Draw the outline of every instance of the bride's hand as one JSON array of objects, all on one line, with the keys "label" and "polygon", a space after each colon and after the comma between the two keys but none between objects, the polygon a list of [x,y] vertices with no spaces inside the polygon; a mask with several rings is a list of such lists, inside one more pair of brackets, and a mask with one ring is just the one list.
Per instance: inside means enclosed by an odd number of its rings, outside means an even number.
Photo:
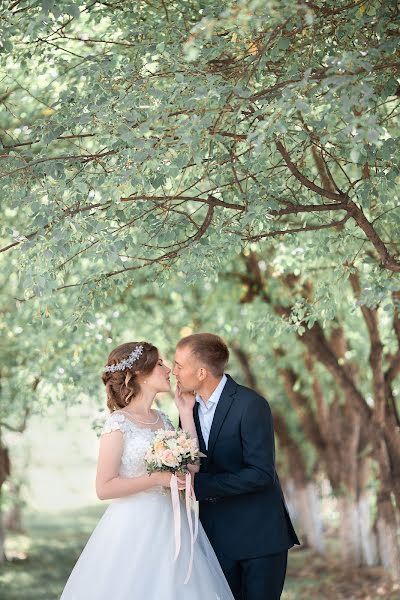
[{"label": "bride's hand", "polygon": [[159,485],[165,487],[170,487],[170,483],[172,475],[172,473],[168,471],[157,471],[152,474],[152,475],[154,479],[155,485]]},{"label": "bride's hand", "polygon": [[[185,474],[181,474],[177,473],[178,481],[178,489],[186,489],[186,479]],[[192,487],[194,487],[194,482],[195,472],[194,472],[190,470],[191,484]]]},{"label": "bride's hand", "polygon": [[178,384],[175,393],[175,402],[177,407],[180,414],[186,412],[192,413],[195,403],[195,392],[193,391],[187,392],[183,392]]},{"label": "bride's hand", "polygon": [[[172,473],[168,471],[157,471],[153,473],[155,485],[158,485],[169,488],[171,481]],[[178,483],[178,489],[180,490],[185,489],[185,484],[184,475],[181,481],[178,476],[182,474],[177,473]]]}]

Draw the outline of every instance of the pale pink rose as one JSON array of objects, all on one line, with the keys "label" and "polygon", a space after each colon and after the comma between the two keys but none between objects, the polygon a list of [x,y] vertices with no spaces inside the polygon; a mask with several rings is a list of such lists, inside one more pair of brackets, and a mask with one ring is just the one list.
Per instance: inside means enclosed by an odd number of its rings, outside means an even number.
[{"label": "pale pink rose", "polygon": [[184,439],[180,445],[182,449],[187,450],[190,448],[190,441],[186,439]]},{"label": "pale pink rose", "polygon": [[176,467],[177,465],[177,461],[175,456],[173,452],[169,450],[168,451],[164,451],[163,458],[162,456],[163,464],[170,467]]}]

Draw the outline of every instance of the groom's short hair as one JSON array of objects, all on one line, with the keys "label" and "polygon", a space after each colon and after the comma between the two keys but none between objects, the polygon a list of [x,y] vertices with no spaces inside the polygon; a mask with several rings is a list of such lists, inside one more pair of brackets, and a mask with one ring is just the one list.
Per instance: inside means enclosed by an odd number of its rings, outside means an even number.
[{"label": "groom's short hair", "polygon": [[185,337],[180,340],[176,346],[180,348],[189,346],[191,349],[193,354],[208,367],[211,373],[216,377],[222,376],[229,359],[229,351],[225,342],[217,335],[209,333],[197,333]]}]

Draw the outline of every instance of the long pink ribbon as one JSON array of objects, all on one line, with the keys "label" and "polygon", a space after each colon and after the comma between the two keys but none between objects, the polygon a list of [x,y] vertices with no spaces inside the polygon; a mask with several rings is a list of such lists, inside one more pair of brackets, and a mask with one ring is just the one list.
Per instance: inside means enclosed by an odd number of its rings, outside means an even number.
[{"label": "long pink ribbon", "polygon": [[180,511],[179,494],[176,475],[174,474],[171,478],[170,482],[172,503],[173,508],[174,520],[175,549],[174,561],[176,561],[179,554],[181,543],[181,522]]},{"label": "long pink ribbon", "polygon": [[[191,478],[190,474],[186,474],[185,479],[185,496],[186,512],[188,520],[190,535],[190,556],[187,574],[184,584],[187,584],[190,578],[193,564],[194,548],[194,544],[198,536],[199,524],[199,506],[191,482]],[[175,546],[175,553],[174,560],[175,562],[180,552],[181,542],[181,522],[180,509],[179,494],[176,475],[171,476],[171,495],[173,508],[174,518]],[[191,509],[193,510],[194,516],[194,524],[192,520]]]}]

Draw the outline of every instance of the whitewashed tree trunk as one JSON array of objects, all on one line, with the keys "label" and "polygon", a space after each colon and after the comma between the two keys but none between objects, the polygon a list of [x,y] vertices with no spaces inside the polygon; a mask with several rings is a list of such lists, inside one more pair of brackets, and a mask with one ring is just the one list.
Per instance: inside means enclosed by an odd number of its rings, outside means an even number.
[{"label": "whitewashed tree trunk", "polygon": [[383,566],[395,581],[400,581],[400,547],[398,533],[398,513],[396,513],[391,491],[394,488],[390,462],[386,445],[382,442],[379,447],[380,487],[377,498],[377,507],[378,511],[377,524],[380,557]]},{"label": "whitewashed tree trunk", "polygon": [[[4,562],[6,560],[5,549],[5,529],[3,525],[2,511],[1,502],[1,496],[0,497],[0,564]],[[1,494],[1,490],[0,493]]]},{"label": "whitewashed tree trunk", "polygon": [[395,581],[400,580],[400,554],[396,528],[393,523],[388,522],[383,516],[378,516],[377,525],[380,557],[383,566]]},{"label": "whitewashed tree trunk", "polygon": [[321,501],[318,490],[318,487],[315,482],[309,482],[306,487],[303,494],[305,504],[303,513],[305,516],[308,527],[308,531],[309,545],[320,554],[325,554],[325,545],[323,529],[323,523],[321,513]]},{"label": "whitewashed tree trunk", "polygon": [[361,563],[361,542],[359,528],[359,523],[357,505],[354,500],[350,495],[339,497],[338,502],[340,517],[339,528],[341,560],[344,564],[350,566],[359,566]]},{"label": "whitewashed tree trunk", "polygon": [[321,503],[317,486],[314,482],[310,482],[304,486],[295,485],[293,480],[288,480],[285,489],[289,510],[301,533],[302,542],[321,554],[325,554],[325,547],[322,518],[321,515]]},{"label": "whitewashed tree trunk", "polygon": [[369,499],[369,495],[365,491],[359,498],[357,503],[358,523],[361,547],[361,564],[363,565],[370,566],[377,565],[379,562],[377,543],[377,537],[373,529],[373,525],[371,517],[371,512]]},{"label": "whitewashed tree trunk", "polygon": [[298,502],[296,501],[297,493],[295,484],[293,479],[288,477],[289,478],[285,478],[284,483],[281,479],[281,483],[283,484],[285,500],[289,510],[290,515],[293,520],[297,526],[300,525],[300,517],[298,509]]}]

